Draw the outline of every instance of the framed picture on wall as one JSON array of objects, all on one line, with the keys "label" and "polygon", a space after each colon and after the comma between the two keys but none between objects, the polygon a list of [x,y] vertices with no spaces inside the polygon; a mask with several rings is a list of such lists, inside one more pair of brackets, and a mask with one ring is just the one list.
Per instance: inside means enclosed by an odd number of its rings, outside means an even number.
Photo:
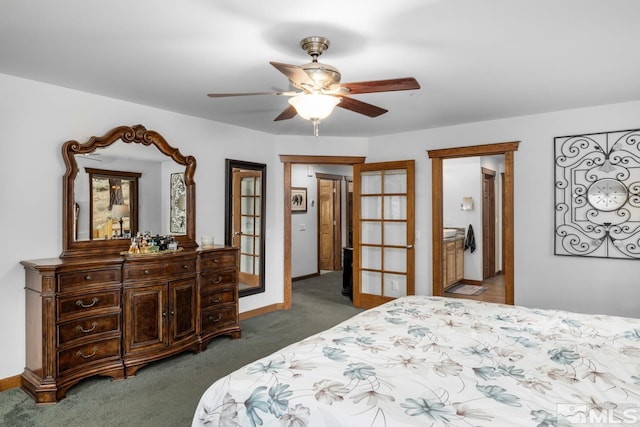
[{"label": "framed picture on wall", "polygon": [[291,187],[291,213],[303,212],[307,212],[307,188],[303,187]]}]

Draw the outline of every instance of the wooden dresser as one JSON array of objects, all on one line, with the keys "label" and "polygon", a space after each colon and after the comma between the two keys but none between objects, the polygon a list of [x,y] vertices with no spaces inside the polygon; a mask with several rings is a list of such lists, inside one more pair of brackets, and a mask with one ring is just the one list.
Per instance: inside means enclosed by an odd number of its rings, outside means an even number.
[{"label": "wooden dresser", "polygon": [[100,375],[121,379],[134,375],[137,370],[149,363],[185,350],[196,352],[204,350],[211,339],[220,335],[240,337],[238,309],[238,249],[218,246],[214,248],[157,255],[126,257],[95,257],[22,261],[26,274],[26,366],[22,378],[23,388],[39,403],[54,403],[63,398],[70,387],[86,377]]}]

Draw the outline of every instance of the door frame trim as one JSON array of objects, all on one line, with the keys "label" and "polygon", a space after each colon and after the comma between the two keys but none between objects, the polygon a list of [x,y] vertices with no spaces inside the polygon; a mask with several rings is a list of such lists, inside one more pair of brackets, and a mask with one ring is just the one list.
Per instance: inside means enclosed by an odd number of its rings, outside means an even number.
[{"label": "door frame trim", "polygon": [[503,236],[504,242],[503,255],[505,282],[505,303],[514,305],[514,168],[514,151],[517,151],[520,141],[509,142],[432,150],[427,151],[428,156],[432,161],[432,295],[437,296],[444,296],[443,282],[442,261],[443,233],[443,160],[455,158],[497,155],[501,154],[505,155],[504,164],[504,209]]},{"label": "door frame trim", "polygon": [[296,164],[350,165],[364,163],[366,158],[363,156],[325,156],[303,155],[286,155],[280,154],[280,159],[283,164],[284,174],[283,184],[284,194],[283,200],[284,208],[284,246],[283,250],[284,254],[283,283],[283,309],[287,310],[291,308],[292,303],[291,248],[292,237],[291,226],[291,205],[289,202],[291,195],[291,165]]},{"label": "door frame trim", "polygon": [[[480,177],[482,184],[482,268],[482,281],[496,276],[496,243],[495,234],[496,230],[495,223],[497,217],[496,214],[496,205],[495,201],[496,197],[495,187],[496,181],[497,171],[483,167],[481,167]],[[485,203],[487,195],[484,183],[487,176],[490,176],[493,181],[493,190],[491,203],[493,204],[490,218],[486,218]],[[488,276],[485,277],[485,269],[491,257],[493,257],[493,271],[490,271]],[[485,234],[485,228],[488,228],[490,232],[487,237],[492,241],[493,245],[486,245]],[[502,224],[502,218],[499,223]],[[492,256],[489,252],[493,252]]]}]

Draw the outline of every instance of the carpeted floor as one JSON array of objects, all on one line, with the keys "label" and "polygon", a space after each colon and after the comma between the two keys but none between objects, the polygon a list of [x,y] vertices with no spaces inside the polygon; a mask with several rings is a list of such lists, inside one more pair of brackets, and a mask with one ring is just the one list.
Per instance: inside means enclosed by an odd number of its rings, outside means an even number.
[{"label": "carpeted floor", "polygon": [[151,364],[139,371],[136,376],[122,381],[112,381],[108,378],[96,377],[85,380],[70,389],[65,399],[55,405],[37,406],[31,398],[19,388],[0,393],[0,427],[7,427],[77,427],[151,426],[168,427],[189,426],[196,406],[201,395],[209,385],[219,378],[258,358],[265,356],[291,343],[332,326],[362,311],[351,306],[349,298],[342,295],[342,272],[335,272],[293,283],[292,310],[275,312],[241,321],[242,338],[236,340],[220,337],[213,340],[206,351],[197,354],[185,353]]}]

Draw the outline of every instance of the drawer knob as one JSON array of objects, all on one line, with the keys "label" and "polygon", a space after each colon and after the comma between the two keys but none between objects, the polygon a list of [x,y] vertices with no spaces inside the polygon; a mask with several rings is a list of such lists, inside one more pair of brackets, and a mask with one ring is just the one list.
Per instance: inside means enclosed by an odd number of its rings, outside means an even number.
[{"label": "drawer knob", "polygon": [[183,269],[189,269],[189,265],[183,265]]},{"label": "drawer knob", "polygon": [[89,308],[95,306],[99,299],[98,297],[94,297],[91,301],[91,303],[89,304],[84,304],[83,300],[80,300],[82,299],[76,301],[76,305],[83,308]]},{"label": "drawer knob", "polygon": [[80,325],[77,326],[76,329],[81,332],[84,333],[89,333],[94,331],[98,325],[97,322],[93,322],[92,325],[93,326],[89,329],[85,329]]},{"label": "drawer knob", "polygon": [[219,296],[217,296],[217,298],[210,297],[210,303],[218,303],[223,299]]},{"label": "drawer knob", "polygon": [[83,351],[78,351],[76,354],[81,357],[85,359],[88,359],[92,357],[97,353],[98,348],[97,346],[93,348],[93,352],[89,354],[86,355],[81,352]]},{"label": "drawer knob", "polygon": [[93,280],[91,275],[86,275],[85,278],[86,279],[84,280],[91,281]]},{"label": "drawer knob", "polygon": [[150,271],[146,269],[142,272],[146,275],[149,275],[150,273]]},{"label": "drawer knob", "polygon": [[219,259],[215,258],[214,260],[213,258],[213,262],[217,264],[218,263],[220,262]]},{"label": "drawer knob", "polygon": [[218,284],[222,282],[223,278],[220,274],[217,278],[213,279],[214,278],[210,278],[210,282],[214,284]]},{"label": "drawer knob", "polygon": [[222,315],[220,312],[217,317],[218,318],[213,318],[213,316],[209,316],[208,318],[211,322],[215,323],[220,321],[222,317]]}]

